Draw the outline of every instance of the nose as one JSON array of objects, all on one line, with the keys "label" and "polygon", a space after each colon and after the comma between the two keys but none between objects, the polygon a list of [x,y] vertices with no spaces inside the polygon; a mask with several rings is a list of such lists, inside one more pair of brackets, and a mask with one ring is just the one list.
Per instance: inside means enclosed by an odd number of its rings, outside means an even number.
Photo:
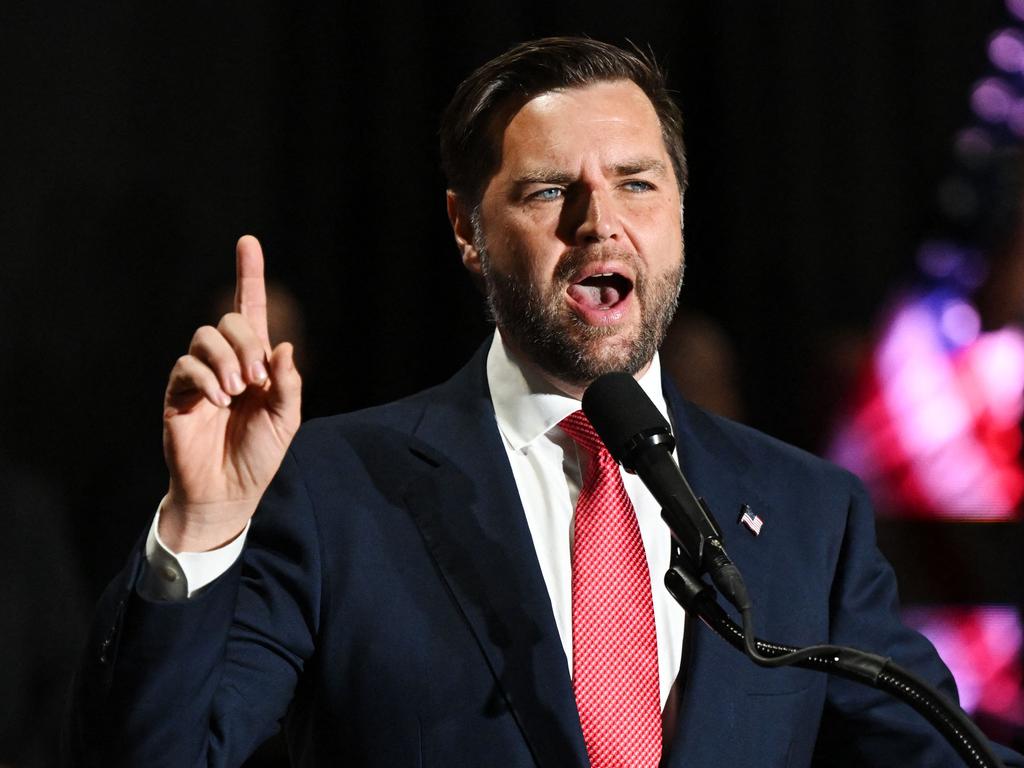
[{"label": "nose", "polygon": [[582,195],[581,205],[583,206],[575,233],[577,243],[581,245],[599,243],[609,239],[618,239],[621,233],[621,225],[616,205],[612,195],[602,188],[591,188]]}]

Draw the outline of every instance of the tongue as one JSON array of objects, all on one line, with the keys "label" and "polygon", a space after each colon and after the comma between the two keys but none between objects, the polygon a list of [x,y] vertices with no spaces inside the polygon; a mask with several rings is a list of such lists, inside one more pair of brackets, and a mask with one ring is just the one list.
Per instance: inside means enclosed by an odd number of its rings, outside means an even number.
[{"label": "tongue", "polygon": [[572,285],[568,289],[569,295],[575,300],[588,308],[601,309],[607,309],[620,301],[619,290],[609,285],[586,285],[577,283]]}]

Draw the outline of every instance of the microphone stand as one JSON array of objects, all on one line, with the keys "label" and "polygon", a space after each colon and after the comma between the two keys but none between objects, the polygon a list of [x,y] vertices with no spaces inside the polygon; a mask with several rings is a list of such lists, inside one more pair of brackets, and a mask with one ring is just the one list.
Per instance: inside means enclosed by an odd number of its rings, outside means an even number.
[{"label": "microphone stand", "polygon": [[[881,690],[901,700],[923,715],[944,737],[971,768],[1004,768],[981,732],[962,710],[948,702],[938,691],[884,657],[844,646],[822,645],[796,648],[755,638],[753,629],[752,604],[740,573],[723,548],[723,534],[706,502],[695,494],[671,455],[675,442],[668,423],[629,373],[608,373],[592,382],[583,396],[582,408],[613,457],[628,471],[638,475],[661,506],[663,516],[679,549],[665,578],[666,587],[684,609],[700,618],[710,629],[762,667],[793,665],[834,674]],[[742,627],[733,622],[716,600],[718,591],[740,612]],[[700,578],[707,573],[715,587]]]},{"label": "microphone stand", "polygon": [[697,576],[685,565],[676,563],[666,573],[665,584],[671,594],[687,611],[695,615],[718,636],[762,666],[780,666],[791,665],[836,675],[883,691],[908,704],[932,724],[968,765],[977,768],[1004,768],[1002,763],[992,751],[985,736],[960,708],[952,704],[938,691],[889,659],[848,647],[825,645],[802,649],[758,639],[753,636],[749,611],[744,611],[744,627],[737,625],[717,602],[715,589]]}]

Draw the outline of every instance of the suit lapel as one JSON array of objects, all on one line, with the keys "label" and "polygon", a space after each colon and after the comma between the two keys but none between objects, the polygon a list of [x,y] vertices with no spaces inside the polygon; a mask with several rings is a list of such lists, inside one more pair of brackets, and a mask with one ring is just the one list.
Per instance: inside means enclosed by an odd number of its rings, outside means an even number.
[{"label": "suit lapel", "polygon": [[[752,576],[767,574],[770,564],[770,553],[775,545],[774,537],[780,528],[769,524],[775,512],[759,493],[753,480],[758,467],[722,431],[709,415],[683,400],[676,390],[669,386],[666,390],[666,396],[675,421],[679,465],[697,495],[704,498],[722,530],[724,545],[741,572]],[[754,512],[768,522],[757,537],[738,523],[743,505],[749,505]]]},{"label": "suit lapel", "polygon": [[[704,498],[722,529],[726,549],[743,574],[754,599],[767,591],[774,528],[769,524],[774,513],[748,481],[748,476],[754,469],[749,458],[734,445],[708,416],[683,400],[671,385],[666,384],[666,397],[675,422],[680,466],[697,495]],[[707,734],[722,732],[725,724],[742,727],[742,704],[746,695],[729,682],[737,675],[742,677],[747,669],[754,670],[754,665],[701,623],[688,615],[684,640],[683,664],[679,681],[680,710],[672,742],[672,751],[664,765],[756,764],[758,756],[741,754],[741,740],[712,740]],[[755,536],[737,522],[744,504],[767,521],[759,536]]]},{"label": "suit lapel", "polygon": [[[414,434],[430,449],[413,449],[430,469],[412,480],[403,495],[445,580],[494,673],[497,691],[512,711],[539,766],[588,766],[566,661],[530,533],[496,423],[485,378],[486,344],[456,378],[425,396],[424,415]],[[687,404],[669,384],[665,393],[675,421],[680,465],[697,494],[705,498],[724,531],[727,549],[744,574],[769,574],[770,525],[756,538],[736,524],[742,504],[749,504],[757,514],[770,519],[772,512],[745,479],[751,463],[721,432],[706,415]],[[747,662],[697,621],[688,620],[680,679],[680,712],[666,765],[702,764],[705,755],[720,754],[724,744],[708,745],[706,733],[719,731],[722,723],[737,722],[738,692],[716,682],[717,669]],[[766,588],[763,577],[755,586],[748,581],[752,591]]]},{"label": "suit lapel", "polygon": [[403,495],[448,587],[471,628],[496,678],[497,690],[511,709],[539,765],[552,767],[588,765],[566,661],[532,539],[496,423],[486,384],[483,349],[455,379],[433,392],[415,436],[437,450],[420,456],[432,469],[412,481]]}]

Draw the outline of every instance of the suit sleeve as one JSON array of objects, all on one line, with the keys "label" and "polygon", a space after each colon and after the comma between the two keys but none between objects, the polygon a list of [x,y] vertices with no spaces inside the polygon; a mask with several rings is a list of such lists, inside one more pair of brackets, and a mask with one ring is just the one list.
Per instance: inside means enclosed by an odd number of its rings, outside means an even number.
[{"label": "suit sleeve", "polygon": [[[831,641],[884,655],[931,684],[953,702],[959,701],[952,676],[929,641],[901,623],[895,573],[876,547],[873,509],[860,482],[852,479],[852,489],[843,542],[831,593]],[[965,763],[928,721],[905,703],[872,688],[833,676],[829,678],[826,706],[819,735],[815,766],[945,766],[960,768]],[[1024,758],[996,744],[996,752],[1008,767],[1024,765]]]},{"label": "suit sleeve", "polygon": [[280,727],[303,667],[312,654],[319,621],[321,559],[314,514],[298,467],[290,452],[260,504],[242,558],[198,597],[186,602],[158,602],[141,597],[137,587],[144,560],[141,544],[125,569],[104,593],[75,683],[65,737],[67,763],[78,766],[236,766]]}]

